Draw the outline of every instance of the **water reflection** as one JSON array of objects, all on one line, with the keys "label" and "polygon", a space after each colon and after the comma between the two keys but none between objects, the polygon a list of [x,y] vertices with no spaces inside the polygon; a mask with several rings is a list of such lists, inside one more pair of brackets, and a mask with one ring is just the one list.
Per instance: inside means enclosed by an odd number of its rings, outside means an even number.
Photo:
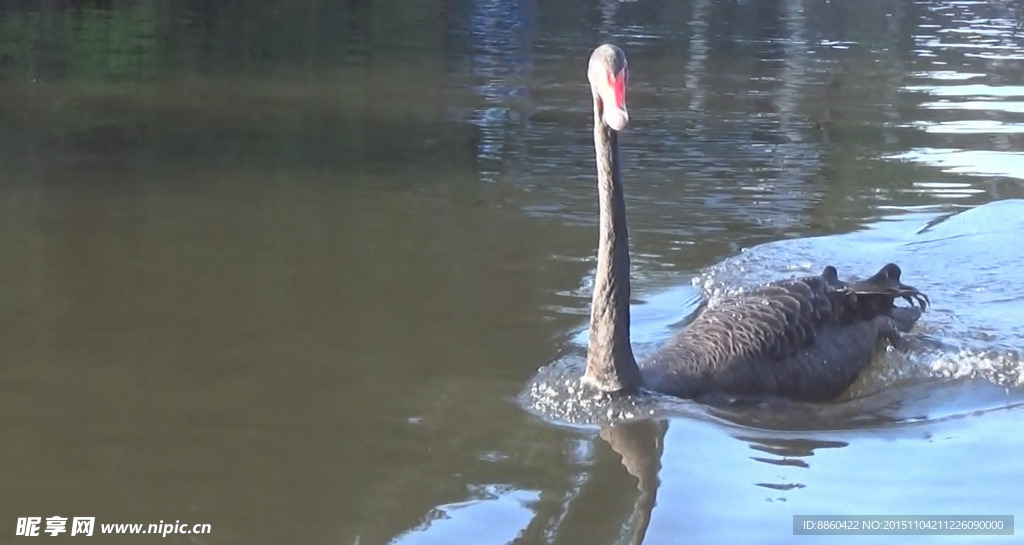
[{"label": "water reflection", "polygon": [[[502,543],[523,542],[538,543],[591,542],[639,544],[643,542],[654,509],[659,483],[659,472],[667,421],[637,420],[603,426],[598,433],[602,444],[594,446],[592,438],[580,439],[568,453],[571,465],[579,471],[564,482],[561,490],[551,489],[539,492],[498,485],[474,486],[465,501],[438,506],[425,516],[421,524],[393,539],[390,543],[450,543],[452,539],[480,538],[484,542]],[[496,523],[482,529],[478,522],[484,518]],[[609,448],[619,463],[611,464],[606,452]]]},{"label": "water reflection", "polygon": [[[1004,61],[1024,58],[1024,44],[1013,8],[1007,4],[941,2],[928,6],[914,38],[918,70],[910,74],[910,81],[902,87],[922,109],[936,112],[931,118],[914,120],[904,126],[941,138],[942,145],[917,145],[890,155],[892,159],[915,162],[936,167],[946,173],[962,175],[1007,177],[1021,179],[1024,174],[1017,135],[1022,131],[1012,117],[1024,111],[1019,99],[1023,92],[1015,78],[1008,78],[1004,68]],[[958,188],[936,182],[929,185],[917,185],[917,190],[945,198],[962,198],[970,196],[971,188]],[[1001,197],[1019,194],[1019,188],[998,186]],[[959,59],[953,70],[948,60],[951,55]]]},{"label": "water reflection", "polygon": [[454,117],[463,118],[478,129],[476,148],[477,167],[481,181],[494,182],[505,180],[520,170],[508,168],[522,152],[521,142],[522,134],[529,129],[529,119],[532,109],[531,85],[532,71],[531,44],[536,7],[532,1],[512,0],[466,0],[467,8],[454,10],[456,14],[464,12],[468,15],[467,19],[456,19],[453,23],[454,52],[460,65],[454,71],[456,75],[466,80],[456,85],[468,87],[478,105],[470,112],[454,112]]},{"label": "water reflection", "polygon": [[[938,168],[947,173],[989,176],[1003,176],[1018,179],[1024,179],[1024,154],[1012,152],[925,148],[917,148],[889,156],[890,159],[915,161]],[[914,185],[923,192],[941,196],[962,196],[966,193],[977,193],[985,191],[973,184],[968,188],[961,187],[960,191],[947,191],[950,187],[947,183],[933,182],[929,185],[923,185],[919,182]]]},{"label": "water reflection", "polygon": [[609,425],[602,428],[600,435],[621,458],[622,464],[626,471],[637,480],[637,492],[633,509],[623,526],[627,531],[630,545],[639,545],[643,541],[650,523],[657,496],[661,459],[664,449],[664,439],[668,424],[652,420],[621,423],[617,425]]},{"label": "water reflection", "polygon": [[[395,545],[448,544],[470,540],[474,543],[501,545],[514,542],[533,517],[532,507],[540,500],[540,494],[535,491],[518,490],[513,486],[488,485],[475,487],[466,501],[436,507],[421,525],[389,541]],[[501,523],[489,526],[486,532],[479,532],[480,520],[493,520]]]},{"label": "water reflection", "polygon": [[[805,495],[817,498],[831,493],[820,488],[819,471],[834,464],[837,456],[845,460],[867,456],[862,447],[852,447],[870,437],[912,444],[950,440],[964,419],[1003,414],[1007,423],[1015,421],[1014,413],[1024,406],[1024,392],[1018,392],[993,405],[1001,390],[986,383],[945,382],[899,386],[865,397],[828,405],[794,404],[779,399],[752,406],[712,409],[708,414],[737,431],[727,434],[709,432],[708,426],[686,418],[644,419],[602,424],[598,435],[617,456],[618,465],[602,461],[601,449],[585,448],[586,471],[579,473],[559,502],[554,510],[538,509],[525,536],[543,535],[546,543],[574,542],[584,537],[603,543],[642,543],[653,527],[658,535],[674,535],[670,528],[683,521],[683,526],[710,512],[706,507],[695,508],[700,499],[690,497],[697,472],[704,478],[716,479],[708,468],[723,461],[715,459],[723,444],[734,440],[753,453],[746,457],[756,465],[730,463],[733,473],[725,486],[738,494],[721,498],[734,518],[749,494],[739,494],[743,486],[769,490],[764,502],[785,504],[792,500],[806,507],[822,509]],[[590,497],[596,493],[606,498],[597,503]],[[620,479],[630,475],[632,487]],[[533,529],[538,523],[545,527],[542,533]],[[745,514],[748,523],[757,515]],[[668,489],[659,500],[659,490]]]}]

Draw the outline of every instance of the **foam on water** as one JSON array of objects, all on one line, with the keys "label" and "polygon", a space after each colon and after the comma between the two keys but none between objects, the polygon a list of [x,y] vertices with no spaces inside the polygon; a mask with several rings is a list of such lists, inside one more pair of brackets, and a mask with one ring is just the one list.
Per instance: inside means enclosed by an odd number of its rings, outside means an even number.
[{"label": "foam on water", "polygon": [[572,425],[585,425],[613,421],[653,417],[664,412],[673,402],[666,403],[658,396],[614,396],[602,393],[581,384],[580,379],[585,368],[585,360],[577,355],[571,355],[559,359],[549,365],[540,368],[520,395],[520,401],[528,410],[553,421]]}]

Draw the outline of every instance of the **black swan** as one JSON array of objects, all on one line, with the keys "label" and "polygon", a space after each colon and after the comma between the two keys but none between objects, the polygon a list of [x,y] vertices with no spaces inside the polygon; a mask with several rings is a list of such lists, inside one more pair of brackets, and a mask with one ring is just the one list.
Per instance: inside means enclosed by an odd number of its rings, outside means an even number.
[{"label": "black swan", "polygon": [[[607,43],[595,49],[589,61],[588,75],[594,102],[594,130],[600,210],[598,259],[591,310],[587,364],[583,382],[605,392],[636,393],[640,388],[686,398],[699,398],[721,395],[746,397],[779,396],[801,401],[825,401],[833,399],[849,387],[885,340],[899,346],[903,341],[900,331],[909,331],[930,302],[925,294],[900,282],[900,267],[888,263],[875,275],[858,283],[839,280],[835,267],[827,266],[820,275],[777,281],[707,306],[659,352],[638,366],[630,344],[630,263],[624,199],[619,163],[618,136],[629,120],[624,100],[628,74],[626,56],[619,47]],[[908,301],[911,307],[895,307],[896,297]]]}]

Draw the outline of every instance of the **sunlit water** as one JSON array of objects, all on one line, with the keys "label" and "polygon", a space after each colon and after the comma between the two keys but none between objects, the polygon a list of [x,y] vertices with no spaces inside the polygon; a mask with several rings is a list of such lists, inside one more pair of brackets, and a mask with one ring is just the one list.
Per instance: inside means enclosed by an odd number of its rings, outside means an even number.
[{"label": "sunlit water", "polygon": [[[29,516],[97,516],[97,522],[210,522],[212,535],[162,537],[172,543],[748,543],[825,543],[826,537],[792,536],[792,514],[1024,514],[1020,492],[1024,385],[1024,249],[1019,7],[999,2],[653,2],[461,0],[441,3],[173,3],[0,7],[0,324],[5,355],[0,387],[0,419],[7,433],[0,521]],[[702,300],[834,264],[844,276],[866,276],[892,260],[934,303],[918,324],[910,353],[885,353],[837,403],[813,405],[776,401],[722,408],[653,396],[606,402],[579,393],[596,238],[596,198],[585,60],[593,46],[607,39],[624,46],[630,59],[630,126],[621,138],[633,260],[633,342],[640,357],[660,347]],[[869,536],[848,541],[902,543],[906,538]],[[971,538],[929,536],[928,542],[965,542]]]}]

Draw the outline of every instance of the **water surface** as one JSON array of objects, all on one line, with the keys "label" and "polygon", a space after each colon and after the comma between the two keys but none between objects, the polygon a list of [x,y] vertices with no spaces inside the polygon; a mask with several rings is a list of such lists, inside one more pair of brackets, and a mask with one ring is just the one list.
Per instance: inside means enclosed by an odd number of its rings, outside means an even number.
[{"label": "water surface", "polygon": [[[5,4],[0,10],[0,340],[6,351],[0,383],[0,419],[7,433],[2,517],[97,516],[97,523],[175,521],[212,524],[212,535],[164,537],[174,543],[400,543],[825,542],[821,536],[792,537],[792,514],[1024,514],[1018,453],[1024,448],[1023,275],[1024,172],[1021,161],[1020,11],[1012,4],[923,0],[916,2],[531,1],[226,3],[142,1]],[[622,137],[634,272],[634,341],[640,355],[655,349],[703,298],[835,264],[843,275],[866,276],[888,261],[901,263],[905,281],[928,293],[934,305],[918,325],[919,346],[908,354],[887,353],[841,401],[820,407],[784,403],[724,410],[656,397],[617,407],[600,406],[567,392],[580,372],[596,242],[596,208],[586,59],[594,45],[611,40],[625,47],[630,59],[630,127]],[[605,427],[587,423],[609,411],[639,420]]]}]

